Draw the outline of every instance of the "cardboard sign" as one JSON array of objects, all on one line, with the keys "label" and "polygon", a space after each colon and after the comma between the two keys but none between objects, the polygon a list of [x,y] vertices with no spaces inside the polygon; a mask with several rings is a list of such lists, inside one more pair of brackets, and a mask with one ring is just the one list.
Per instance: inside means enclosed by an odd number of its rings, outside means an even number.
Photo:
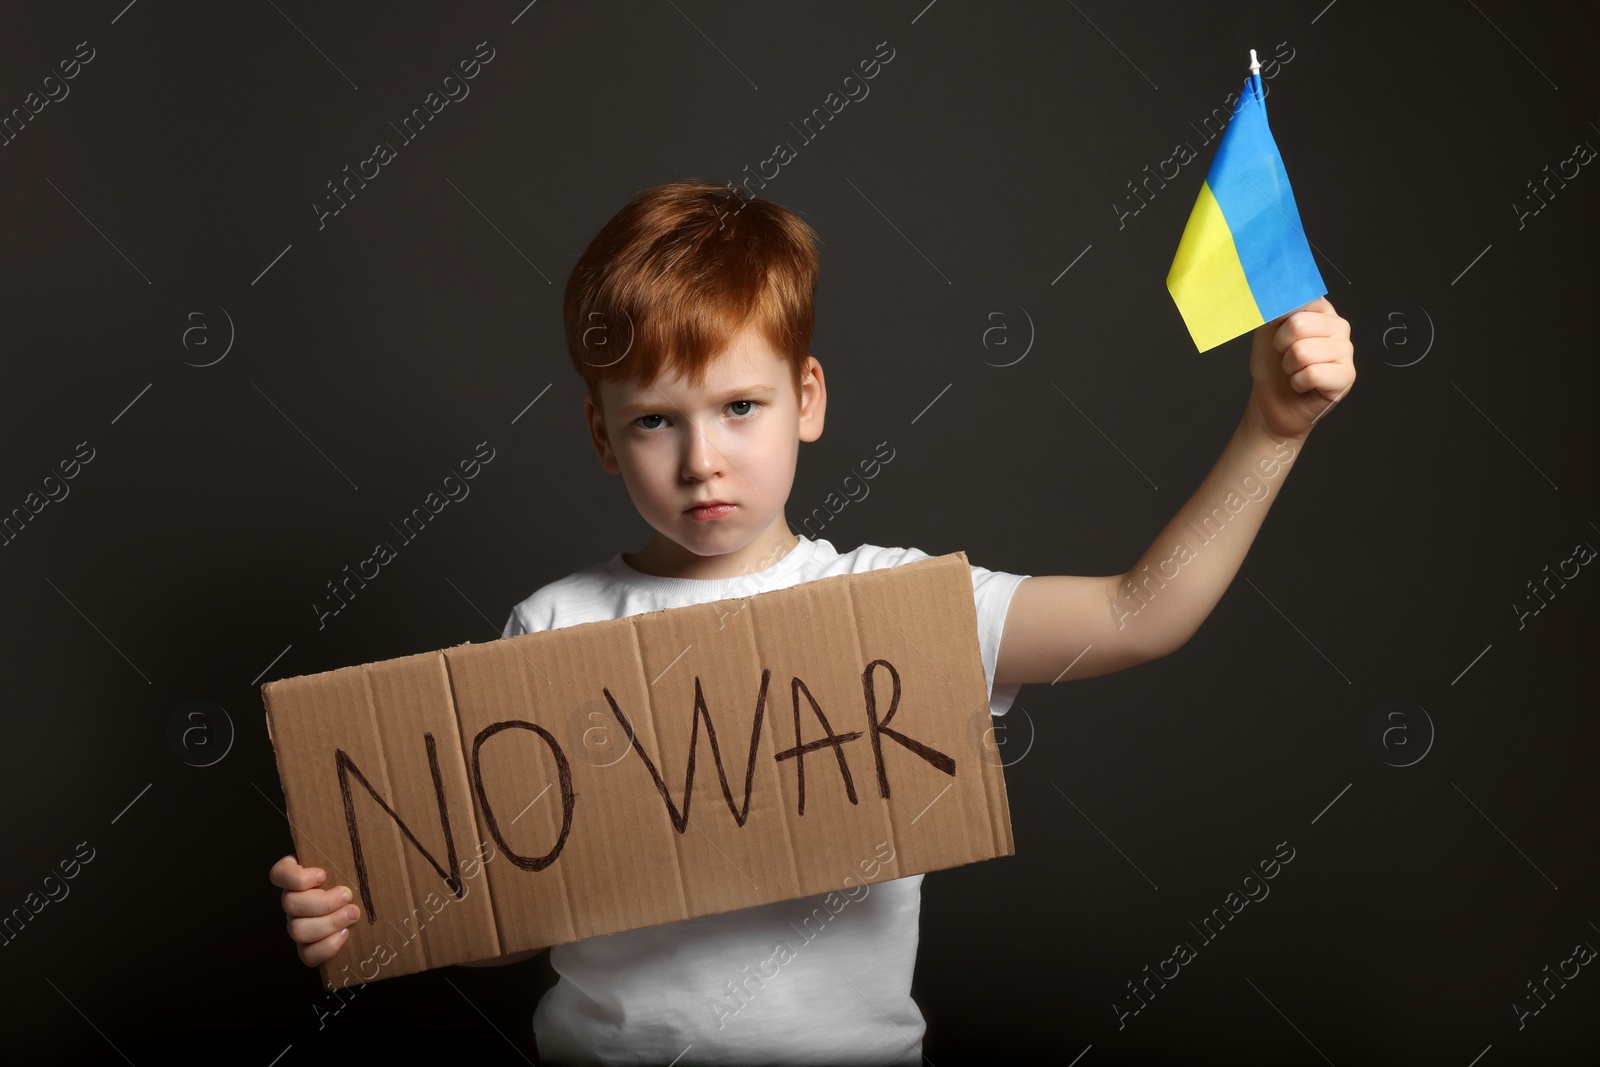
[{"label": "cardboard sign", "polygon": [[261,686],[298,860],[351,887],[363,911],[343,949],[321,969],[328,988],[837,890],[843,883],[871,883],[1014,853],[1002,768],[973,741],[988,724],[988,697],[978,645],[973,587],[964,552],[889,568],[831,577],[744,598],[596,622],[266,683]]}]

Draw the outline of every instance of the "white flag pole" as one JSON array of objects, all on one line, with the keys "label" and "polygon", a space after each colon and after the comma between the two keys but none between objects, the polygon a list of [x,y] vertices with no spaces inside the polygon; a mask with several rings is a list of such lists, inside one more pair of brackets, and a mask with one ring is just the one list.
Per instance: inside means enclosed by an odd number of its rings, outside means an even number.
[{"label": "white flag pole", "polygon": [[1257,57],[1257,53],[1255,49],[1250,49],[1250,71],[1253,76],[1258,76],[1261,68]]}]

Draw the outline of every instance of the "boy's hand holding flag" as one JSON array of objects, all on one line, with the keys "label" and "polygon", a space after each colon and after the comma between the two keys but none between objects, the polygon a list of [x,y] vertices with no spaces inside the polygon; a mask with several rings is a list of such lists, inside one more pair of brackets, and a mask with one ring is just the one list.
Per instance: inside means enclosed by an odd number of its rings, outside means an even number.
[{"label": "boy's hand holding flag", "polygon": [[1251,408],[1264,430],[1278,437],[1301,437],[1350,388],[1355,376],[1348,323],[1333,310],[1300,222],[1298,210],[1277,148],[1267,124],[1259,66],[1253,49],[1250,75],[1216,153],[1182,237],[1166,283],[1199,351],[1207,351],[1253,328]]}]

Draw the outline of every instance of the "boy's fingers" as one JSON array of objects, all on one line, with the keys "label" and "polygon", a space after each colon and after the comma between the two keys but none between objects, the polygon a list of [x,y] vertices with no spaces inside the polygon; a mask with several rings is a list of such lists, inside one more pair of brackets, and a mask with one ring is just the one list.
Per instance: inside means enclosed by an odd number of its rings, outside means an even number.
[{"label": "boy's fingers", "polygon": [[306,966],[315,967],[335,955],[348,939],[346,930],[340,930],[335,934],[309,945],[302,946],[299,950],[299,956]]},{"label": "boy's fingers", "polygon": [[300,918],[292,917],[288,919],[287,926],[291,939],[303,946],[309,946],[347,928],[357,920],[351,917],[351,912],[358,910],[353,905],[328,915]]},{"label": "boy's fingers", "polygon": [[1331,339],[1320,337],[1306,337],[1292,343],[1284,352],[1280,362],[1283,372],[1288,375],[1292,375],[1301,370],[1318,363],[1340,361],[1345,354],[1341,346],[1331,343]]},{"label": "boy's fingers", "polygon": [[1334,308],[1324,296],[1278,316],[1265,324],[1275,330],[1283,325],[1294,316],[1307,312],[1334,312]]},{"label": "boy's fingers", "polygon": [[1331,312],[1327,314],[1307,313],[1304,308],[1285,317],[1276,328],[1273,338],[1274,347],[1281,352],[1286,350],[1298,340],[1321,337],[1348,337],[1349,323]]},{"label": "boy's fingers", "polygon": [[1337,390],[1342,383],[1342,379],[1335,368],[1331,368],[1324,364],[1315,364],[1290,377],[1289,384],[1298,393],[1309,393],[1314,390],[1321,391],[1325,397],[1329,391]]},{"label": "boy's fingers", "polygon": [[325,872],[318,868],[305,868],[300,866],[293,854],[282,858],[272,866],[269,877],[272,883],[282,889],[296,891],[311,889],[321,884],[325,877]]},{"label": "boy's fingers", "polygon": [[305,917],[326,916],[351,903],[353,896],[347,887],[336,887],[330,890],[317,889],[294,892],[286,892],[282,894],[282,904],[285,912],[292,917]]}]

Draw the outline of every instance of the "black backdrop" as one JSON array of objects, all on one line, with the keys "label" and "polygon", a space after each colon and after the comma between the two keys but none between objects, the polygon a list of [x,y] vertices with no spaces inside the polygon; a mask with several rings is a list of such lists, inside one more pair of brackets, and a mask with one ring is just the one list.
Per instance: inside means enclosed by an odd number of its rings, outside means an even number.
[{"label": "black backdrop", "polygon": [[[300,1063],[423,1051],[497,1063],[536,1058],[528,1018],[552,975],[545,961],[380,981],[318,1027],[316,977],[295,960],[266,870],[291,845],[257,687],[263,681],[495,637],[511,605],[558,576],[645,543],[649,531],[592,456],[560,334],[560,287],[587,239],[638,188],[685,177],[733,181],[787,140],[798,152],[761,193],[802,213],[825,242],[814,347],[831,384],[827,435],[804,449],[789,516],[796,524],[884,441],[896,451],[869,492],[815,531],[838,546],[911,544],[1010,572],[1104,574],[1124,570],[1201,480],[1248,398],[1246,340],[1197,356],[1162,282],[1210,156],[1202,121],[1242,82],[1249,47],[1270,59],[1269,113],[1334,305],[1354,324],[1360,382],[1314,433],[1236,581],[1198,634],[1173,656],[1119,675],[1024,689],[1003,735],[1017,856],[928,876],[915,996],[930,1021],[925,1054],[942,1067],[992,1053],[1079,1062],[1590,1063],[1600,1045],[1600,979],[1573,959],[1575,945],[1600,943],[1594,648],[1600,580],[1574,546],[1600,546],[1592,421],[1599,178],[1578,145],[1600,146],[1593,25],[1551,2],[1105,4],[810,3],[178,4],[9,4],[0,15],[0,108],[15,109],[0,156],[5,212],[4,511],[46,505],[8,528],[0,562],[5,614],[5,911],[63,892],[0,946],[9,1046],[51,1061]],[[417,542],[320,629],[311,603],[483,440],[497,458]],[[1283,841],[1296,857],[1214,943],[1190,929]],[[482,41],[494,59],[411,143],[390,131]],[[895,58],[812,142],[793,128],[883,42]],[[397,155],[335,216],[313,206],[382,139]],[[1186,939],[1199,954],[1139,1012],[1126,987]],[[1128,189],[1185,140],[1202,151],[1171,183]],[[69,883],[45,878],[91,848]]]}]

